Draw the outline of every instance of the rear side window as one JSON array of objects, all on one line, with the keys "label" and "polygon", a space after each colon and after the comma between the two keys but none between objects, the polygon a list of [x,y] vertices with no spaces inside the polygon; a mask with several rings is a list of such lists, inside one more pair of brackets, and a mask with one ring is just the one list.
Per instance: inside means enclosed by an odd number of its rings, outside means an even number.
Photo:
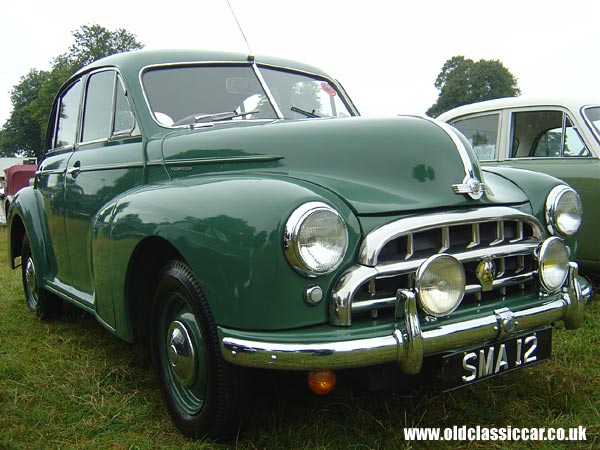
[{"label": "rear side window", "polygon": [[113,96],[115,84],[115,72],[111,71],[103,71],[90,76],[87,86],[84,114],[82,137],[82,142],[88,142],[101,139],[108,139],[111,133],[111,126],[113,106]]},{"label": "rear side window", "polygon": [[471,144],[479,160],[496,160],[496,152],[498,135],[499,121],[499,113],[492,114],[457,120],[453,124],[467,139]]},{"label": "rear side window", "polygon": [[510,155],[514,158],[524,157],[545,158],[576,157],[589,157],[590,153],[567,114],[558,110],[539,110],[539,111],[514,112],[512,119],[512,145]]}]

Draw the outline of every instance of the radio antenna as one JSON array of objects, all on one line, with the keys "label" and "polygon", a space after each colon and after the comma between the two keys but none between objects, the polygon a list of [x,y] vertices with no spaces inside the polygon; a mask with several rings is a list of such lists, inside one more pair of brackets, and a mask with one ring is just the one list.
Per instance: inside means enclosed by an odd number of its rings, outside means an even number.
[{"label": "radio antenna", "polygon": [[227,3],[234,18],[237,24],[241,34],[246,44],[249,54],[250,55],[252,55],[252,51],[243,30],[241,25],[229,0],[227,0]]}]

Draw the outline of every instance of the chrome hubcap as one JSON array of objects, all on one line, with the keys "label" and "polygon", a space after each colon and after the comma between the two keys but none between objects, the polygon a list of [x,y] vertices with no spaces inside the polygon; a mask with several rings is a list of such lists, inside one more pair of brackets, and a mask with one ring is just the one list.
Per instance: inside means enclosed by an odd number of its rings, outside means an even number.
[{"label": "chrome hubcap", "polygon": [[35,267],[32,258],[28,258],[26,262],[25,271],[25,278],[28,290],[28,300],[32,308],[36,308],[39,304],[38,294],[37,279]]},{"label": "chrome hubcap", "polygon": [[167,353],[173,376],[179,383],[185,387],[191,386],[195,380],[196,374],[196,353],[194,349],[193,341],[185,325],[179,321],[174,321],[170,324],[167,336]]}]

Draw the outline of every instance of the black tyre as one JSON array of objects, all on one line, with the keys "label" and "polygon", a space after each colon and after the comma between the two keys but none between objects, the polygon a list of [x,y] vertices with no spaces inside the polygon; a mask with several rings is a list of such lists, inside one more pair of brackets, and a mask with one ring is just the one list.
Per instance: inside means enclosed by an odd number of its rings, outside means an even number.
[{"label": "black tyre", "polygon": [[62,311],[62,300],[58,297],[42,288],[39,278],[39,274],[36,268],[36,265],[32,256],[29,240],[27,236],[25,236],[22,243],[21,253],[22,269],[22,279],[26,302],[29,309],[36,313],[42,319],[53,319],[59,317]]},{"label": "black tyre", "polygon": [[224,361],[221,355],[215,322],[206,299],[191,270],[182,262],[172,261],[161,271],[153,306],[151,340],[152,359],[158,374],[161,390],[169,412],[175,424],[185,435],[195,438],[210,437],[214,439],[227,439],[235,436],[240,426],[241,387],[237,369]]}]

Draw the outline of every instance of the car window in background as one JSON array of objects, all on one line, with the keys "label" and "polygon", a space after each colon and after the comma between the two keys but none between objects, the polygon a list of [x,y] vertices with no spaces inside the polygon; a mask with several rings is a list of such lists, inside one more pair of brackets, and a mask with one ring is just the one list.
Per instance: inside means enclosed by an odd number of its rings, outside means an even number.
[{"label": "car window in background", "polygon": [[584,114],[587,119],[592,125],[597,136],[600,140],[600,107],[591,107],[593,108],[588,108],[584,110]]},{"label": "car window in background", "polygon": [[591,155],[589,151],[567,115],[561,111],[555,110],[544,110],[540,111],[513,112],[511,140],[512,144],[510,154],[512,158],[531,157],[541,158],[548,157],[583,157]]},{"label": "car window in background", "polygon": [[56,127],[57,130],[53,147],[55,148],[73,146],[75,142],[77,129],[79,110],[79,104],[81,93],[81,82],[77,81],[62,95],[58,107],[59,115]]},{"label": "car window in background", "polygon": [[499,122],[499,113],[492,114],[465,119],[457,120],[452,124],[459,129],[471,144],[479,160],[492,160],[496,159],[496,151]]}]

